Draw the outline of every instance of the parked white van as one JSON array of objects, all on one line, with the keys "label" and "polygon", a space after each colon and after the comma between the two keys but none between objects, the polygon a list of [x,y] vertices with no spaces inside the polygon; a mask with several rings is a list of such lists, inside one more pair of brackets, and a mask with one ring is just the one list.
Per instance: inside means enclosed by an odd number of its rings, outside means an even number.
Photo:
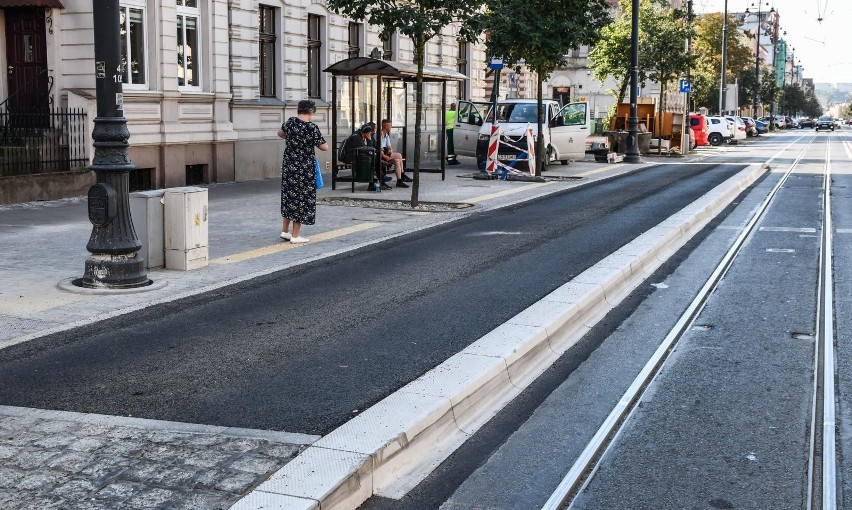
[{"label": "parked white van", "polygon": [[[545,166],[557,160],[566,165],[571,160],[581,160],[585,158],[586,140],[591,132],[591,122],[588,104],[584,102],[570,103],[561,108],[556,100],[543,100],[543,106],[547,121],[543,124],[545,151]],[[466,101],[458,101],[457,123],[454,129],[454,144],[457,155],[476,157],[480,169],[485,167],[492,120],[490,103]],[[511,145],[501,144],[498,150],[498,159],[505,162],[513,160],[522,152],[526,151],[527,144],[525,136],[527,126],[531,126],[534,136],[537,134],[536,99],[503,99],[497,103],[497,120],[500,125],[501,139]]]}]

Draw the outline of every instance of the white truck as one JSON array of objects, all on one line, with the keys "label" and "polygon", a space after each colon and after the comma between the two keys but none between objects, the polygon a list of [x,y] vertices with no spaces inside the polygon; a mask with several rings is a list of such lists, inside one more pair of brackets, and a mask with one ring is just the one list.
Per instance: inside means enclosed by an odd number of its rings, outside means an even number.
[{"label": "white truck", "polygon": [[[585,158],[586,140],[591,132],[591,120],[588,104],[584,102],[570,103],[561,108],[556,100],[543,100],[543,107],[546,114],[543,126],[546,166],[557,160],[566,165],[571,160],[581,160]],[[479,167],[484,169],[491,129],[491,103],[460,100],[457,104],[457,120],[454,130],[454,146],[457,155],[476,157]],[[525,136],[527,126],[531,126],[534,136],[537,136],[537,121],[536,117],[537,101],[533,99],[504,99],[497,102],[497,119],[500,126],[501,139],[511,145],[501,144],[498,150],[498,160],[508,163],[526,150],[527,143]]]}]

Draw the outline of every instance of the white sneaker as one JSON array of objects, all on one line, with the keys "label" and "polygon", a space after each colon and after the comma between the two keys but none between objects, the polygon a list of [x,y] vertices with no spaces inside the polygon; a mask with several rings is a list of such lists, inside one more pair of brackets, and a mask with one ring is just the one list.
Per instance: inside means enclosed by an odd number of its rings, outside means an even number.
[{"label": "white sneaker", "polygon": [[290,242],[294,244],[301,244],[309,242],[309,238],[305,238],[305,237],[300,236],[298,237],[294,237],[290,239]]},{"label": "white sneaker", "polygon": [[292,239],[292,235],[288,232],[283,232],[280,234],[280,238],[284,240],[289,241]]}]

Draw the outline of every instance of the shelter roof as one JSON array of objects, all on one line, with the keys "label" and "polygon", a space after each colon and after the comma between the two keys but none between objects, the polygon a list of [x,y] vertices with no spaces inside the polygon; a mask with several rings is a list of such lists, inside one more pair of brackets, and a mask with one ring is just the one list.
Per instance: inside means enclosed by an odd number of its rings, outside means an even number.
[{"label": "shelter roof", "polygon": [[0,0],[0,8],[27,7],[43,7],[64,8],[64,7],[59,0]]},{"label": "shelter roof", "polygon": [[[326,68],[324,71],[337,76],[379,76],[406,81],[416,81],[417,71],[417,65],[394,61],[375,59],[368,57],[354,57],[339,61]],[[425,66],[423,73],[424,82],[462,81],[469,78],[462,73],[437,67]]]}]

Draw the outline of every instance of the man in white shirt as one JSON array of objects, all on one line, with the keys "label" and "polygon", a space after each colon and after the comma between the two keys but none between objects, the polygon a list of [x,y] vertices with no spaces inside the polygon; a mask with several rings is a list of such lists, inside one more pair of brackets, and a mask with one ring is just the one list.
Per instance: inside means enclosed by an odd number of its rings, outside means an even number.
[{"label": "man in white shirt", "polygon": [[402,155],[392,150],[390,138],[390,131],[392,127],[392,122],[388,119],[381,120],[381,128],[380,132],[382,149],[381,154],[382,161],[389,165],[393,165],[397,177],[396,186],[402,188],[409,188],[407,182],[412,182],[411,178],[404,174],[404,168]]}]

